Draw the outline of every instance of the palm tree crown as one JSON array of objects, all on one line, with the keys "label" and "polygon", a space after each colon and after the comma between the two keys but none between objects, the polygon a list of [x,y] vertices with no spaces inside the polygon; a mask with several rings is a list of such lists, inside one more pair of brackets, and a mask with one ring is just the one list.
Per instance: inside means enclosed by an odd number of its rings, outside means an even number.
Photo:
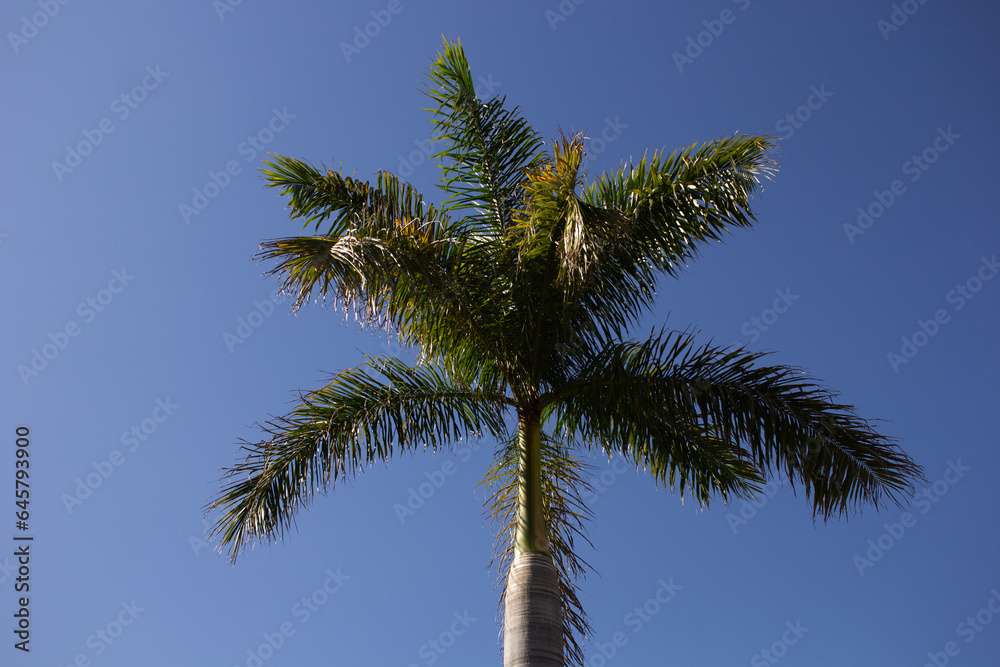
[{"label": "palm tree crown", "polygon": [[[487,480],[495,492],[487,507],[499,522],[499,560],[505,583],[505,660],[508,665],[583,663],[581,639],[588,629],[574,583],[586,567],[573,548],[588,515],[579,494],[586,486],[585,464],[572,451],[622,457],[663,484],[707,506],[712,498],[751,497],[774,473],[803,488],[821,518],[904,498],[922,472],[898,447],[798,369],[761,364],[762,353],[698,343],[691,331],[656,330],[645,340],[628,339],[629,330],[654,304],[658,279],[677,277],[702,247],[755,222],[748,205],[762,178],[771,175],[773,140],[766,136],[734,136],[667,154],[657,152],[590,181],[581,173],[585,138],[564,135],[549,146],[504,98],[479,100],[461,44],[447,42],[429,72],[428,89],[445,199],[438,207],[387,171],[368,183],[288,157],[273,157],[264,173],[269,186],[278,188],[312,235],[266,241],[259,257],[278,261],[272,271],[300,305],[314,298],[330,299],[374,326],[388,328],[419,353],[413,366],[391,356],[366,358],[359,366],[339,372],[321,389],[302,394],[297,408],[264,424],[265,439],[244,445],[248,456],[229,470],[225,487],[209,507],[222,510],[215,531],[233,559],[252,541],[279,538],[313,494],[403,451],[446,448],[464,439],[491,435],[501,444]],[[530,592],[521,575],[522,567],[540,567],[549,593]],[[517,416],[517,429],[508,426],[507,415]]]}]

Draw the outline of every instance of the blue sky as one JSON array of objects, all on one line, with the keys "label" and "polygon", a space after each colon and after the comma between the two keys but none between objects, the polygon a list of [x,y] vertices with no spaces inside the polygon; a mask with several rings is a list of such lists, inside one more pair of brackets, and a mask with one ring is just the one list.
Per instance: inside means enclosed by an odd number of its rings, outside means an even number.
[{"label": "blue sky", "polygon": [[[814,524],[806,500],[776,483],[757,503],[698,509],[615,462],[596,461],[592,549],[581,554],[600,574],[584,580],[582,598],[595,627],[587,667],[609,665],[986,665],[1000,657],[1000,517],[997,382],[1000,231],[995,207],[1000,7],[972,1],[615,3],[598,0],[495,3],[387,2],[74,2],[9,0],[0,5],[3,215],[0,242],[5,317],[0,406],[3,506],[0,609],[6,621],[0,663],[15,665],[440,665],[494,664],[498,651],[491,533],[478,488],[496,443],[463,443],[455,452],[402,457],[316,500],[281,545],[254,548],[232,567],[203,542],[203,508],[255,422],[290,409],[294,390],[318,388],[326,373],[356,365],[364,354],[407,353],[329,309],[311,306],[292,316],[252,258],[261,240],[299,232],[257,171],[267,151],[340,166],[364,179],[385,168],[405,176],[433,200],[437,168],[426,161],[427,102],[418,89],[444,35],[462,40],[483,96],[504,94],[544,136],[558,136],[559,129],[587,131],[594,174],[655,149],[671,149],[740,132],[781,136],[778,172],[754,203],[759,225],[707,250],[678,281],[665,281],[645,328],[697,326],[704,339],[775,351],[772,361],[804,367],[904,445],[932,482],[911,505]],[[30,535],[30,654],[14,649],[15,536]],[[30,430],[30,528],[14,528],[17,427]]]}]

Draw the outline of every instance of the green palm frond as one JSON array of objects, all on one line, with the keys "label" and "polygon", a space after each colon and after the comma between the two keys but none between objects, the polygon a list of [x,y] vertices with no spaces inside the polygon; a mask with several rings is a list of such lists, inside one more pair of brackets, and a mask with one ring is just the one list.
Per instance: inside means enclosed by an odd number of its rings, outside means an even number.
[{"label": "green palm frond", "polygon": [[696,499],[706,505],[710,495],[751,494],[766,475],[779,470],[792,484],[801,483],[812,500],[814,514],[824,518],[866,505],[881,506],[886,498],[898,504],[913,490],[913,481],[922,479],[921,469],[892,440],[877,433],[868,422],[856,416],[853,406],[836,402],[836,396],[794,367],[756,365],[766,355],[736,347],[696,345],[692,333],[663,331],[642,342],[628,342],[607,346],[574,382],[547,398],[550,413],[556,418],[559,437],[574,438],[611,453],[621,453],[648,470],[661,482],[691,486]]},{"label": "green palm frond", "polygon": [[219,497],[205,509],[223,511],[212,532],[230,551],[232,560],[253,541],[281,538],[292,523],[297,511],[308,503],[315,493],[357,474],[376,463],[385,462],[401,451],[434,450],[485,434],[504,439],[507,431],[502,416],[507,399],[491,390],[468,384],[456,384],[433,366],[412,367],[394,357],[379,357],[335,375],[325,388],[300,396],[300,403],[290,414],[270,421],[260,427],[270,437],[257,443],[245,443],[246,460],[227,470],[223,478],[227,483]]},{"label": "green palm frond", "polygon": [[[519,247],[519,285],[533,300],[519,309],[530,313],[537,341],[549,340],[549,348],[534,346],[531,365],[540,381],[558,385],[572,353],[592,354],[608,341],[622,339],[638,317],[651,306],[661,274],[676,276],[705,242],[721,241],[730,228],[748,226],[754,221],[748,205],[762,178],[770,175],[774,168],[768,153],[775,143],[767,137],[736,136],[639,161],[578,190],[584,140],[577,135],[555,141],[552,162],[529,171],[523,208],[518,211],[510,242]],[[542,337],[542,330],[565,335]]]},{"label": "green palm frond", "polygon": [[434,114],[430,122],[435,126],[435,141],[443,142],[443,147],[433,157],[442,161],[442,189],[450,196],[444,205],[445,210],[464,213],[468,221],[476,223],[478,233],[493,235],[501,233],[512,224],[512,217],[520,202],[520,187],[527,171],[544,159],[542,139],[520,114],[518,108],[506,109],[504,98],[495,98],[487,102],[478,100],[470,68],[460,42],[446,43],[441,53],[430,68],[428,85],[425,92],[437,106],[429,110]]},{"label": "green palm frond", "polygon": [[[553,160],[529,172],[524,188],[525,206],[516,215],[516,225],[511,231],[512,241],[520,247],[522,264],[533,258],[539,263],[551,254],[556,263],[555,283],[561,286],[563,301],[567,303],[575,299],[585,281],[597,268],[604,246],[613,240],[622,243],[626,242],[630,229],[626,216],[618,210],[599,207],[581,200],[578,191],[583,179],[579,171],[584,155],[584,138],[581,133],[568,137],[564,135],[553,143]],[[599,282],[591,278],[588,282],[593,286]]]},{"label": "green palm frond", "polygon": [[432,206],[426,206],[420,193],[390,174],[380,172],[375,184],[356,180],[329,169],[324,171],[297,159],[276,156],[263,171],[269,187],[280,187],[283,196],[287,196],[292,218],[306,217],[306,226],[313,224],[318,232],[323,223],[330,220],[321,236],[281,239],[265,242],[257,258],[282,260],[270,273],[284,276],[283,289],[296,294],[296,307],[304,302],[316,287],[324,298],[333,291],[344,304],[356,305],[363,291],[369,298],[360,304],[362,310],[379,310],[400,277],[423,276],[443,292],[449,285],[444,278],[455,255],[457,246],[450,219]]},{"label": "green palm frond", "polygon": [[330,236],[337,236],[348,233],[361,236],[380,236],[417,224],[423,238],[442,238],[437,229],[448,230],[450,223],[449,217],[431,205],[426,205],[422,196],[417,190],[387,172],[380,172],[375,184],[345,176],[329,168],[320,169],[306,162],[290,157],[272,156],[273,160],[264,160],[268,167],[261,170],[268,186],[281,188],[280,195],[287,197],[292,219],[305,218],[305,228],[312,224],[318,232],[321,225],[332,217],[324,234]]},{"label": "green palm frond", "polygon": [[693,145],[668,155],[658,153],[630,164],[585,186],[581,199],[588,205],[624,216],[627,222],[617,236],[609,236],[592,263],[601,270],[581,297],[583,310],[599,314],[620,338],[654,302],[656,282],[662,273],[676,278],[707,242],[721,242],[732,228],[752,226],[754,219],[748,203],[763,179],[773,174],[774,165],[769,153],[774,150],[775,142],[770,137],[738,135],[697,146]]},{"label": "green palm frond", "polygon": [[[582,499],[584,494],[594,494],[588,478],[592,477],[594,467],[578,456],[572,455],[567,447],[543,434],[541,456],[543,471],[543,511],[550,535],[551,555],[558,574],[563,612],[563,645],[567,664],[584,666],[584,640],[592,634],[589,621],[578,595],[580,580],[595,570],[579,555],[576,540],[581,540],[589,546],[593,546],[586,534],[586,526],[594,516]],[[489,494],[484,506],[485,513],[490,517],[495,536],[494,557],[490,565],[498,571],[498,587],[502,590],[496,615],[502,626],[507,589],[507,578],[515,553],[518,499],[518,465],[520,456],[517,437],[500,443],[492,466],[481,484]]]},{"label": "green palm frond", "polygon": [[433,206],[425,205],[420,194],[388,173],[380,173],[374,184],[345,177],[331,170],[322,171],[302,161],[277,156],[264,172],[271,186],[279,187],[288,198],[293,217],[304,217],[318,229],[327,221],[323,235],[278,239],[264,242],[257,259],[278,261],[268,273],[282,278],[281,289],[295,296],[295,309],[315,296],[331,300],[345,310],[352,309],[364,323],[393,328],[406,344],[417,345],[424,359],[459,361],[469,367],[489,365],[510,376],[502,361],[513,357],[504,346],[501,314],[507,306],[483,295],[495,294],[497,266],[503,266],[504,249],[496,239],[470,236],[464,220],[456,223]]},{"label": "green palm frond", "polygon": [[775,169],[769,153],[775,149],[775,141],[768,136],[734,136],[685,148],[668,155],[657,152],[650,158],[625,166],[612,175],[603,175],[586,187],[584,199],[594,205],[621,211],[634,222],[632,256],[650,260],[656,269],[676,277],[687,261],[697,256],[699,246],[710,241],[721,242],[731,227],[750,227],[755,219],[749,207],[750,199],[759,187],[761,178],[769,177]]}]

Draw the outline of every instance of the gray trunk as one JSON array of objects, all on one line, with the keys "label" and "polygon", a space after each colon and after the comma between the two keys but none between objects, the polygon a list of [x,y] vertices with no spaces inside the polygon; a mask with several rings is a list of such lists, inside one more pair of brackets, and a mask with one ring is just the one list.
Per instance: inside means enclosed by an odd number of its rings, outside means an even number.
[{"label": "gray trunk", "polygon": [[517,552],[514,557],[508,577],[505,604],[504,627],[504,667],[564,667],[562,644],[562,616],[557,572],[549,555],[541,552]]}]

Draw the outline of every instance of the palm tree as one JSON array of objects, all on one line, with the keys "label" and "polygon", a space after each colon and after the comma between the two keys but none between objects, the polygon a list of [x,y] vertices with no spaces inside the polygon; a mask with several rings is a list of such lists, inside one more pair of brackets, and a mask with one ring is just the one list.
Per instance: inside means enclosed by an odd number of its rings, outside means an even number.
[{"label": "palm tree", "polygon": [[461,43],[447,41],[428,74],[444,201],[432,206],[414,188],[383,171],[372,184],[289,157],[273,156],[263,176],[288,199],[292,216],[314,230],[313,235],[265,241],[259,258],[278,261],[270,273],[281,277],[283,290],[296,296],[295,307],[319,297],[358,314],[366,324],[388,329],[419,353],[413,366],[391,356],[367,357],[359,366],[334,374],[326,387],[303,394],[292,412],[262,424],[263,440],[244,443],[246,458],[227,471],[225,486],[208,507],[222,512],[214,531],[233,560],[251,542],[278,539],[314,494],[406,450],[441,450],[470,437],[493,436],[500,445],[487,481],[494,491],[487,507],[499,524],[505,666],[582,664],[587,621],[576,595],[578,577],[588,569],[573,547],[589,515],[579,496],[586,487],[586,464],[576,452],[622,457],[664,485],[707,506],[711,499],[751,498],[771,475],[802,486],[822,519],[866,505],[898,504],[922,476],[921,469],[887,438],[797,368],[761,364],[762,353],[698,343],[692,331],[655,330],[645,341],[628,339],[628,331],[654,304],[657,279],[677,277],[702,246],[721,240],[730,229],[754,224],[748,200],[773,169],[771,137],[733,136],[665,155],[658,152],[590,181],[579,171],[585,154],[583,135],[562,136],[549,147],[505,99],[479,100]]}]

